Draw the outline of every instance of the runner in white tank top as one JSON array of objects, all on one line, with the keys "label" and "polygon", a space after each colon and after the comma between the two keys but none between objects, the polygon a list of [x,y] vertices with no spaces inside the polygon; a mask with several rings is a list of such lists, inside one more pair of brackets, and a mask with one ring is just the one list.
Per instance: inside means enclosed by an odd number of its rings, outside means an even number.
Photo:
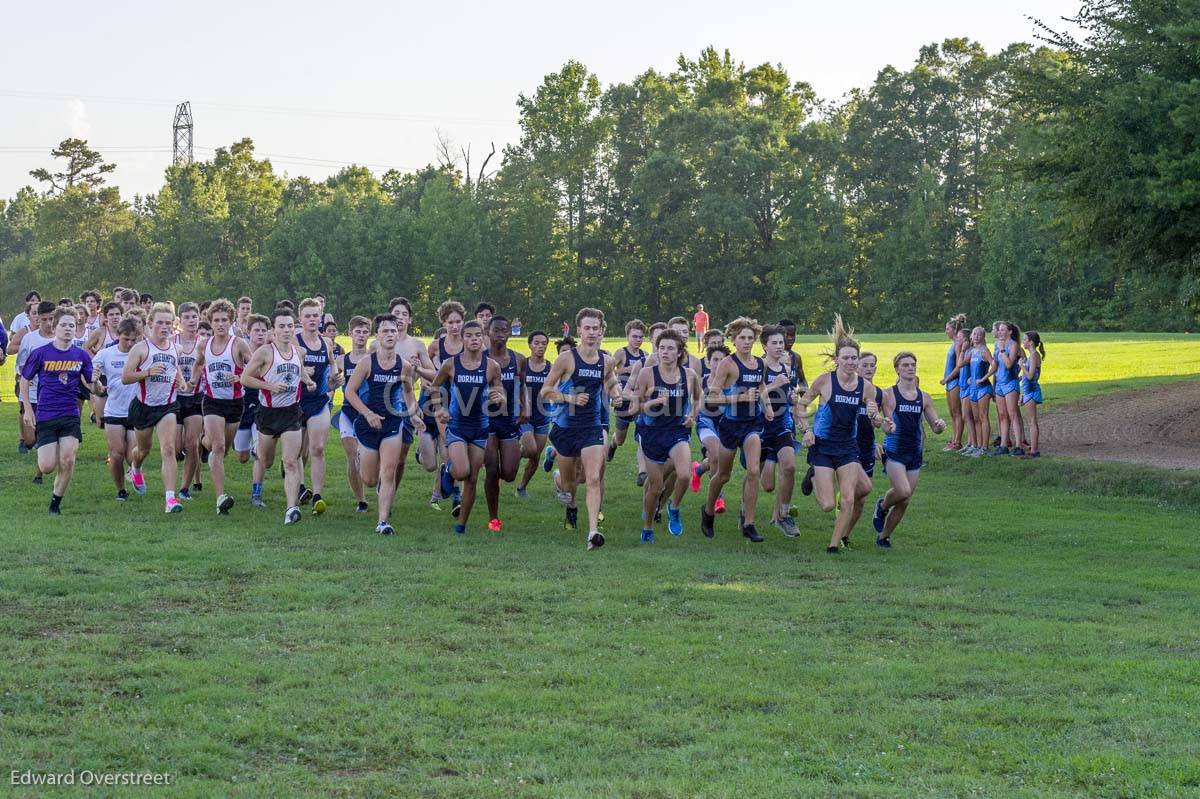
[{"label": "runner in white tank top", "polygon": [[175,495],[178,475],[176,460],[177,413],[176,390],[183,381],[179,366],[179,354],[171,335],[175,319],[174,307],[166,303],[158,303],[150,309],[144,338],[131,349],[121,379],[127,385],[138,384],[138,397],[131,403],[127,417],[129,424],[135,431],[136,449],[131,460],[130,480],[139,494],[147,493],[142,466],[150,451],[154,434],[158,437],[167,513],[177,513],[184,510]]},{"label": "runner in white tank top", "polygon": [[160,364],[164,367],[160,373],[147,376],[139,385],[139,399],[145,406],[158,407],[168,405],[175,401],[177,386],[177,376],[179,372],[179,355],[175,343],[169,340],[165,348],[157,347],[151,339],[147,338],[144,342],[146,353],[137,367],[137,371],[147,371]]},{"label": "runner in white tank top", "polygon": [[252,355],[245,341],[231,336],[229,329],[233,316],[233,306],[226,300],[220,299],[213,302],[209,309],[213,334],[203,345],[196,365],[202,394],[202,410],[204,435],[210,450],[207,462],[217,496],[216,505],[218,514],[227,514],[235,503],[233,496],[227,492],[225,473],[225,455],[234,442],[244,412],[243,389],[241,378],[243,367]]},{"label": "runner in white tank top", "polygon": [[234,344],[238,339],[231,336],[226,343],[224,350],[218,353],[214,351],[215,338],[210,338],[205,348],[203,365],[204,381],[204,393],[209,398],[225,400],[240,400],[242,396],[242,386],[240,380],[235,381],[234,377],[241,374],[242,370],[234,361]]},{"label": "runner in white tank top", "polygon": [[271,364],[259,379],[268,384],[278,384],[284,386],[284,390],[277,392],[264,389],[260,392],[260,401],[265,407],[278,408],[293,405],[299,401],[301,390],[303,359],[299,349],[293,342],[290,357],[285,358],[278,346],[273,343],[269,345],[272,355]]}]

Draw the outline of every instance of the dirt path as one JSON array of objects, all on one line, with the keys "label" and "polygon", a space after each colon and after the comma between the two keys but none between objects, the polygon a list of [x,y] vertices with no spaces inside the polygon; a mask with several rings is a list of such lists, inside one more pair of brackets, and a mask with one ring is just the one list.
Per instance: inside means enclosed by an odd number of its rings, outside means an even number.
[{"label": "dirt path", "polygon": [[1043,416],[1041,449],[1047,454],[1136,463],[1176,469],[1200,469],[1200,379],[1151,388],[1128,390],[1088,399],[1048,411]]}]

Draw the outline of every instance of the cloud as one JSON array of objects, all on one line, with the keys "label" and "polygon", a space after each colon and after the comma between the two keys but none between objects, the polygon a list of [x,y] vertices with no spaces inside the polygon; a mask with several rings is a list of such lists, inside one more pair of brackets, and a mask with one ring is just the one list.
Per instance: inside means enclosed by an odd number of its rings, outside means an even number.
[{"label": "cloud", "polygon": [[91,128],[85,103],[79,98],[68,101],[67,105],[68,123],[73,137],[83,139],[90,139]]}]

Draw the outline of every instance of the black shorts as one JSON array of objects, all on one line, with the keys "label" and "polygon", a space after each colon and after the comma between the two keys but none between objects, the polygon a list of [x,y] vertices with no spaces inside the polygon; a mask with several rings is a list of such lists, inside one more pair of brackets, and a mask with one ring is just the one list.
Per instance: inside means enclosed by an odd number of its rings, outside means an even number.
[{"label": "black shorts", "polygon": [[300,431],[302,426],[301,411],[299,403],[281,407],[274,407],[260,406],[256,414],[256,425],[260,436],[277,437],[285,433]]},{"label": "black shorts", "polygon": [[324,395],[319,395],[308,399],[303,399],[297,404],[301,411],[301,416],[302,424],[306,425],[310,419],[320,415],[328,409],[329,405],[328,397]]},{"label": "black shorts", "polygon": [[60,439],[72,437],[81,442],[82,438],[80,419],[79,415],[69,415],[36,422],[36,439],[35,448],[39,448],[45,445],[57,443]]},{"label": "black shorts", "polygon": [[162,419],[169,415],[175,415],[177,419],[179,410],[177,401],[168,404],[159,406],[149,406],[142,403],[140,399],[135,398],[131,400],[127,416],[127,422],[126,427],[136,430],[154,429]]},{"label": "black shorts", "polygon": [[243,411],[243,403],[241,399],[222,399],[205,396],[202,400],[202,408],[203,416],[218,416],[223,418],[225,424],[231,424],[240,423]]},{"label": "black shorts", "polygon": [[115,417],[107,415],[103,415],[100,420],[105,426],[109,425],[131,429],[130,423],[127,416]]},{"label": "black shorts", "polygon": [[202,407],[202,395],[180,395],[177,399],[179,407],[178,418],[180,422],[192,416],[201,416],[203,412]]},{"label": "black shorts", "polygon": [[79,386],[78,397],[82,400],[87,401],[92,395],[91,390],[86,386],[81,383]]},{"label": "black shorts", "polygon": [[561,427],[555,426],[550,435],[550,440],[555,449],[560,456],[572,458],[578,457],[583,449],[594,446],[603,446],[604,441],[603,436],[604,427],[599,426],[591,427]]}]

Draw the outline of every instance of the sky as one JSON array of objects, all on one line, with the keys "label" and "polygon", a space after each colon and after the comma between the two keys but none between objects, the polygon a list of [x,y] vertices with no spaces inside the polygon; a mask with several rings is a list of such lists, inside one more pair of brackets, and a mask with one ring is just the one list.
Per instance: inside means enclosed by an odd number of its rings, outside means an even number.
[{"label": "sky", "polygon": [[4,48],[0,49],[0,199],[33,182],[28,170],[51,164],[49,150],[65,137],[83,137],[118,167],[111,179],[127,196],[157,192],[170,159],[175,104],[192,102],[196,159],[208,159],[213,149],[249,136],[280,173],[323,179],[351,162],[368,166],[378,175],[393,167],[410,171],[435,160],[439,134],[477,154],[518,140],[517,94],[532,94],[544,76],[572,58],[585,64],[606,86],[629,80],[649,68],[670,72],[680,54],[695,58],[706,45],[728,50],[746,65],[781,63],[794,81],[808,81],[822,97],[836,99],[855,87],[868,87],[882,66],[910,66],[922,45],[960,36],[980,42],[990,52],[1033,37],[1032,15],[1054,25],[1077,10],[1080,0],[908,0],[861,0],[855,3],[612,0],[583,4],[544,1],[407,3],[401,2],[231,2],[224,0],[190,4],[112,0],[102,3],[6,3]]}]

